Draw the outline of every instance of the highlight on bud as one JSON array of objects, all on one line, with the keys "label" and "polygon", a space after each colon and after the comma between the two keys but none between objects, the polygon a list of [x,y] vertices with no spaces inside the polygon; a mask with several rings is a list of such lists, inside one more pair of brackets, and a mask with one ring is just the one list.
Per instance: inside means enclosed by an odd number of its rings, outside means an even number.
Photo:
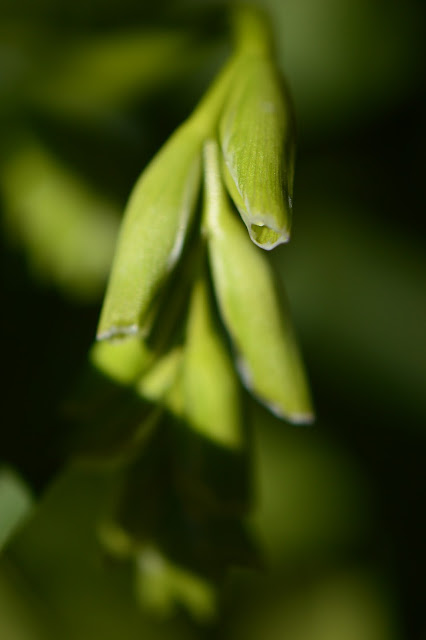
[{"label": "highlight on bud", "polygon": [[227,188],[249,232],[251,240],[261,248],[269,250],[289,240],[291,223],[294,141],[291,110],[287,100],[282,80],[269,55],[252,53],[242,57],[234,83],[220,119],[220,143],[223,156],[223,173]]},{"label": "highlight on bud", "polygon": [[295,423],[312,422],[313,416],[309,390],[302,361],[294,334],[288,310],[278,294],[277,283],[266,255],[259,251],[250,240],[240,222],[232,210],[221,183],[218,147],[214,140],[205,144],[206,185],[204,222],[206,231],[214,286],[222,318],[230,334],[237,352],[240,373],[244,383],[267,407],[277,415]]},{"label": "highlight on bud", "polygon": [[209,300],[208,288],[206,279],[199,277],[194,285],[188,319],[182,375],[182,388],[184,403],[185,416],[190,426],[212,441],[230,449],[238,449],[242,446],[243,438],[241,419],[242,414],[239,393],[239,383],[225,345],[215,324]]},{"label": "highlight on bud", "polygon": [[189,120],[177,130],[142,174],[131,195],[122,225],[112,269],[99,324],[97,336],[99,340],[143,333],[146,317],[151,305],[162,285],[180,257],[193,215],[199,190],[201,151],[202,141],[198,130]]}]

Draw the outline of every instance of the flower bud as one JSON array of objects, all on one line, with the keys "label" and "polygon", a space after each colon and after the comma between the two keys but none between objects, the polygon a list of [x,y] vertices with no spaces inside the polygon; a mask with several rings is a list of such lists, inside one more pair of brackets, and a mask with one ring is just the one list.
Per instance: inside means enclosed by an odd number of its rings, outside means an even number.
[{"label": "flower bud", "polygon": [[192,219],[199,187],[201,140],[199,130],[188,121],[177,130],[143,173],[136,185],[129,202],[122,225],[115,257],[98,328],[98,339],[102,339],[143,332],[146,316],[152,302],[170,272],[180,257],[189,226]]},{"label": "flower bud", "polygon": [[224,322],[231,336],[238,355],[239,370],[245,385],[276,414],[293,422],[308,422],[312,420],[312,412],[308,386],[303,365],[294,334],[288,310],[278,292],[277,283],[266,255],[255,247],[248,237],[240,222],[230,207],[220,179],[217,144],[213,141],[206,143],[205,152],[206,176],[205,222],[213,280],[220,311]]},{"label": "flower bud", "polygon": [[291,220],[294,145],[292,119],[279,72],[268,55],[252,54],[243,56],[231,91],[220,120],[220,144],[222,149],[224,178],[229,192],[249,232],[252,241],[261,248],[269,250],[289,240]]},{"label": "flower bud", "polygon": [[194,285],[187,328],[183,372],[183,382],[182,389],[184,398],[185,416],[190,426],[213,442],[227,448],[238,449],[242,444],[241,408],[239,395],[238,382],[231,359],[214,323],[208,297],[207,282],[203,279],[199,278]]}]

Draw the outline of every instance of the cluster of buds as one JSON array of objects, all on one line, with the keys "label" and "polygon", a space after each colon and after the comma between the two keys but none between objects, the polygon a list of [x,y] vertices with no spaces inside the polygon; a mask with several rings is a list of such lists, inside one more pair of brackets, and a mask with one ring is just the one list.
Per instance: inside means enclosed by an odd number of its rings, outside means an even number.
[{"label": "cluster of buds", "polygon": [[[103,529],[103,539],[111,550],[137,558],[140,591],[144,597],[165,604],[174,598],[186,600],[193,609],[206,613],[209,609],[210,590],[200,578],[217,579],[231,562],[244,562],[250,555],[250,545],[241,522],[250,504],[247,424],[242,397],[244,387],[277,416],[294,423],[309,423],[313,417],[308,385],[282,288],[270,262],[268,251],[290,239],[294,150],[293,127],[288,98],[271,49],[271,37],[263,18],[254,9],[243,9],[237,13],[235,52],[192,115],[177,129],[142,174],[132,193],[122,224],[118,244],[98,328],[98,340],[90,354],[92,368],[127,398],[127,410],[112,423],[108,448],[124,455],[124,481],[114,521]],[[111,421],[110,411],[107,403],[103,416]]]}]

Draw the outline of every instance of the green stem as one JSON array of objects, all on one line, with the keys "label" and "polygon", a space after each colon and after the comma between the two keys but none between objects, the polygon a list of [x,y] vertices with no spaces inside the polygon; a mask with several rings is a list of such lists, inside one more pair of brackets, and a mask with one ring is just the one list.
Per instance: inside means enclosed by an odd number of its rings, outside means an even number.
[{"label": "green stem", "polygon": [[233,16],[233,28],[234,32],[236,56],[258,55],[263,56],[270,56],[273,52],[272,44],[273,38],[271,27],[265,15],[259,8],[252,6],[246,6],[242,5],[235,10]]}]

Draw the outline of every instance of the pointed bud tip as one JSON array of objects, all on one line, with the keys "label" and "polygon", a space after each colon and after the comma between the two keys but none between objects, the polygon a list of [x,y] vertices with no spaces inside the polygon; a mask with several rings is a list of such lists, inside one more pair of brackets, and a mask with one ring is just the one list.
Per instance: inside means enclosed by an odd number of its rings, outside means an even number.
[{"label": "pointed bud tip", "polygon": [[265,250],[269,251],[282,244],[289,242],[290,238],[290,234],[289,230],[277,230],[263,224],[252,224],[248,228],[250,237],[254,244]]}]

